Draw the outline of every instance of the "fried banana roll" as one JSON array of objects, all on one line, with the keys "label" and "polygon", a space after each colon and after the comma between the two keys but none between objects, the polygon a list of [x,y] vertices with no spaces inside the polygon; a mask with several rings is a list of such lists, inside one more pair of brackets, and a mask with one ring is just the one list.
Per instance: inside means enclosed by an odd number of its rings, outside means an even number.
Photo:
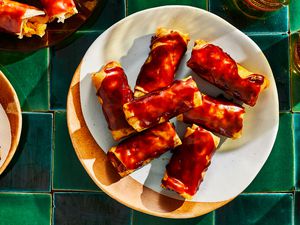
[{"label": "fried banana roll", "polygon": [[269,83],[266,77],[262,75],[256,74],[249,71],[237,63],[226,53],[219,47],[212,44],[207,43],[202,40],[197,40],[193,49],[191,57],[187,63],[188,67],[189,67],[198,75],[213,84],[225,91],[228,94],[242,101],[246,104],[252,106],[256,104],[260,92],[267,88]]},{"label": "fried banana roll", "polygon": [[244,108],[241,106],[228,101],[214,98],[207,95],[202,95],[202,104],[198,107],[192,109],[178,116],[177,119],[186,123],[195,124],[202,126],[207,129],[213,132],[226,136],[230,138],[239,138],[242,133],[243,123],[243,119],[245,112]]},{"label": "fried banana roll", "polygon": [[64,23],[65,19],[67,19],[77,13],[78,13],[76,6],[73,0],[41,0],[42,6],[43,4],[44,9],[48,16],[51,22],[52,21],[56,19],[57,19],[57,22],[61,22]]},{"label": "fried banana roll", "polygon": [[195,82],[191,77],[182,80],[178,80],[174,81],[171,85],[165,88],[150,93],[123,105],[123,109],[128,122],[135,130],[139,132],[143,130],[151,127],[155,125],[169,120],[169,119],[200,105],[201,105],[201,95],[197,86]]},{"label": "fried banana roll", "polygon": [[118,140],[136,131],[127,123],[123,110],[123,104],[124,104],[133,100],[133,94],[128,83],[127,78],[121,66],[118,62],[113,61],[104,66],[100,71],[92,75],[92,81],[96,89],[99,102],[101,103],[103,112],[105,116],[108,126],[111,132],[114,139]]},{"label": "fried banana roll", "polygon": [[208,131],[194,124],[191,128],[187,128],[186,133],[181,145],[176,148],[167,166],[166,167],[166,171],[163,179],[162,180],[162,187],[172,190],[176,192],[186,199],[190,199],[196,194],[208,168],[209,164],[210,166],[211,159],[219,143],[219,138]]},{"label": "fried banana roll", "polygon": [[176,132],[173,126],[170,122],[165,122],[143,132],[137,134],[125,140],[118,145],[110,149],[108,153],[108,159],[116,169],[119,174],[123,177],[133,172],[137,169],[147,164],[152,160],[158,157],[169,150],[181,144],[181,141]]},{"label": "fried banana roll", "polygon": [[24,37],[32,37],[33,35],[37,35],[43,38],[47,26],[48,18],[43,15],[45,15],[44,11],[39,10],[38,8],[17,2],[14,1],[0,0],[0,30],[5,32],[10,33],[17,35],[20,40]]},{"label": "fried banana roll", "polygon": [[187,49],[187,46],[189,39],[188,35],[181,32],[177,30],[170,30],[163,28],[158,28],[156,32],[155,36],[152,37],[150,48],[151,50],[148,57],[145,62],[140,71],[138,76],[135,88],[134,96],[137,97],[143,96],[145,94],[159,89],[170,85],[173,81],[175,74],[181,60]]}]

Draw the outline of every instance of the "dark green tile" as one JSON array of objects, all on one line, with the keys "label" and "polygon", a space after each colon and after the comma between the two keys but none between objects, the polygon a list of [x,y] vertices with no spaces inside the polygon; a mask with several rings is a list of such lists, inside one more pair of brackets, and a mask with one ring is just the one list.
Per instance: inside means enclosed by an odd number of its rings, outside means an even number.
[{"label": "dark green tile", "polygon": [[0,63],[8,72],[6,75],[14,87],[18,95],[22,109],[26,111],[37,110],[48,110],[49,106],[48,67],[48,49],[44,49],[35,52],[29,53],[12,52],[8,52],[0,51]]},{"label": "dark green tile", "polygon": [[207,0],[166,0],[162,2],[163,1],[158,0],[154,0],[150,1],[146,0],[128,0],[128,14],[131,14],[135,12],[150,8],[155,7],[167,5],[185,5],[197,7],[204,9],[207,9]]},{"label": "dark green tile", "polygon": [[280,124],[279,129],[275,143],[271,153],[265,164],[262,169],[251,184],[244,192],[268,192],[289,191],[293,190],[294,186],[294,175],[293,170],[294,166],[293,155],[294,157],[293,148],[292,125],[292,114],[285,113],[280,115]]},{"label": "dark green tile", "polygon": [[32,191],[47,192],[50,190],[51,182],[52,134],[52,122],[53,118],[52,114],[46,113],[23,113],[23,120],[22,131],[19,146],[11,162],[0,178],[0,190],[13,191]]},{"label": "dark green tile", "polygon": [[51,225],[51,213],[52,209],[51,196],[50,194],[10,194],[0,193],[0,225]]},{"label": "dark green tile", "polygon": [[288,10],[286,6],[281,9],[264,18],[256,19],[252,19],[248,17],[243,14],[232,4],[232,0],[209,0],[209,11],[221,17],[233,25],[237,28],[245,32],[261,32],[265,33],[270,32],[288,32]]},{"label": "dark green tile", "polygon": [[287,34],[279,34],[275,35],[249,35],[258,45],[262,50],[268,60],[272,70],[275,79],[278,92],[280,111],[289,111],[291,107],[290,100],[290,86],[289,63],[289,43]]},{"label": "dark green tile", "polygon": [[94,183],[88,175],[79,161],[73,148],[69,135],[67,127],[66,116],[66,112],[55,112],[55,138],[54,161],[53,189],[74,190],[100,190]]},{"label": "dark green tile", "polygon": [[94,32],[90,33],[77,33],[63,43],[56,47],[51,49],[51,97],[51,109],[65,109],[68,90],[73,76],[75,71],[84,55],[87,50],[92,43],[100,34],[99,32]]},{"label": "dark green tile", "polygon": [[132,211],[128,208],[117,202],[109,197],[103,193],[54,193],[54,216],[53,220],[55,225],[101,225],[131,225],[131,217]]},{"label": "dark green tile", "polygon": [[298,192],[295,192],[295,199],[294,203],[295,201],[294,208],[294,219],[295,217],[294,225],[300,225],[300,192],[296,191]]},{"label": "dark green tile", "polygon": [[252,194],[250,195],[241,195],[228,204],[221,208],[216,211],[216,225],[292,225],[292,214],[293,194]]},{"label": "dark green tile", "polygon": [[296,113],[292,115],[294,115],[294,133],[295,151],[295,158],[296,172],[295,176],[296,182],[296,189],[299,190],[300,190],[300,164],[299,166],[300,158],[300,114]]},{"label": "dark green tile", "polygon": [[151,216],[146,214],[135,211],[134,210],[133,219],[133,223],[132,225],[178,225],[213,225],[214,216],[214,212],[200,217],[189,219],[168,219]]},{"label": "dark green tile", "polygon": [[300,39],[300,34],[296,33],[292,35],[291,36],[291,44],[290,46],[291,52],[290,56],[291,60],[291,70],[292,88],[292,107],[293,111],[298,112],[300,112],[300,68],[297,67],[295,61],[295,54],[294,56],[295,50],[295,45],[298,38]]},{"label": "dark green tile", "polygon": [[104,4],[96,10],[86,23],[80,30],[83,31],[101,31],[108,28],[109,27],[118,21],[125,17],[125,10],[126,12],[125,4],[125,0],[106,0]]},{"label": "dark green tile", "polygon": [[300,30],[300,1],[298,0],[290,0],[289,14],[290,16],[290,28],[291,32],[293,32],[299,30]]}]

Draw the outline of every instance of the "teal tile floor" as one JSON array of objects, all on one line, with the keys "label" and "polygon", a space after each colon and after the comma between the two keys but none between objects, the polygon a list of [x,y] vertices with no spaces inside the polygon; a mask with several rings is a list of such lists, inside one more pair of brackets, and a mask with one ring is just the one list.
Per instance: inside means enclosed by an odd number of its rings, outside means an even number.
[{"label": "teal tile floor", "polygon": [[[291,7],[285,7],[264,19],[256,20],[246,18],[233,7],[230,0],[186,0],[182,1],[174,0],[153,1],[141,0],[107,0],[103,9],[97,11],[83,27],[68,39],[57,46],[30,53],[0,52],[0,68],[4,71],[16,90],[22,106],[23,114],[23,129],[18,150],[6,172],[0,176],[0,225],[50,225],[70,224],[143,225],[248,225],[300,225],[300,100],[300,73],[295,69],[292,58],[292,51],[296,35],[295,32],[300,29],[300,3],[296,0],[291,0]],[[68,133],[66,122],[66,99],[69,85],[77,66],[88,47],[108,27],[126,16],[138,11],[152,7],[171,4],[189,5],[208,10],[222,17],[243,31],[258,44],[268,58],[277,84],[280,106],[280,126],[275,145],[270,156],[261,171],[247,189],[229,204],[207,215],[198,218],[179,220],[157,218],[129,209],[107,196],[93,183],[79,162],[72,146]]]}]

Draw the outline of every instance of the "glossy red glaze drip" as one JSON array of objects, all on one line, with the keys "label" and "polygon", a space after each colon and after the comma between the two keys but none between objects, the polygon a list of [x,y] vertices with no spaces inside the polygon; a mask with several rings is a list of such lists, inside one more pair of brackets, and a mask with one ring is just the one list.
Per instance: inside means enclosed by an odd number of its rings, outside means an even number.
[{"label": "glossy red glaze drip", "polygon": [[64,13],[68,13],[68,12],[72,11],[73,8],[76,8],[76,6],[73,0],[41,0],[43,7],[47,14],[50,18],[57,15]]},{"label": "glossy red glaze drip", "polygon": [[199,49],[193,49],[191,59],[186,63],[191,69],[201,77],[207,80],[211,83],[217,86],[222,89],[227,93],[241,100],[250,106],[254,106],[256,102],[261,89],[261,86],[264,82],[264,76],[255,74],[253,74],[246,78],[241,78],[238,73],[238,68],[236,62],[226,53],[219,47],[211,44],[208,44]]},{"label": "glossy red glaze drip", "polygon": [[101,98],[103,103],[102,106],[103,111],[110,130],[115,131],[113,130],[118,130],[124,128],[132,128],[127,122],[123,110],[123,104],[133,100],[133,93],[130,88],[127,79],[126,75],[121,67],[114,67],[112,68],[105,68],[104,71],[106,74],[106,76],[102,82],[101,86],[97,92],[97,95]]},{"label": "glossy red glaze drip", "polygon": [[28,5],[16,2],[10,1],[0,1],[0,29],[10,33],[20,33],[21,31],[21,26],[23,19],[23,17],[27,9],[37,9],[33,7]]},{"label": "glossy red glaze drip", "polygon": [[162,184],[167,188],[175,191],[180,194],[186,193],[192,196],[197,192],[198,188],[204,177],[204,173],[207,169],[210,164],[211,159],[216,149],[212,135],[207,131],[199,127],[192,133],[192,134],[184,138],[183,143],[175,149],[170,161],[166,167],[166,171],[168,178],[162,180]]},{"label": "glossy red glaze drip", "polygon": [[221,100],[210,97],[206,95],[203,95],[202,100],[202,105],[191,110],[183,114],[183,122],[189,123],[193,124],[194,123],[202,126],[209,130],[220,134],[229,137],[233,137],[241,131],[243,126],[243,120],[242,116],[245,112],[243,107],[228,101]]},{"label": "glossy red glaze drip", "polygon": [[125,140],[118,145],[115,151],[115,154],[126,168],[128,170],[134,170],[142,166],[147,160],[151,160],[158,157],[170,149],[174,148],[175,143],[174,139],[176,135],[176,132],[173,126],[170,122],[166,122],[152,128],[138,134]]},{"label": "glossy red glaze drip", "polygon": [[[151,92],[169,85],[173,82],[174,76],[179,64],[182,57],[186,51],[187,47],[186,43],[182,37],[178,32],[171,32],[170,34],[160,37],[154,36],[152,39],[150,48],[152,49],[147,60],[141,69],[137,79],[136,86],[141,86],[146,92]],[[152,47],[159,42],[161,45],[154,48]]]},{"label": "glossy red glaze drip", "polygon": [[181,80],[177,80],[172,83],[172,85],[158,91],[152,92],[140,98],[136,99],[128,104],[128,110],[134,113],[134,117],[138,119],[141,127],[146,128],[150,127],[159,123],[160,119],[164,119],[166,121],[173,117],[185,112],[194,107],[195,103],[194,98],[195,93],[199,91],[197,87],[193,86],[194,82],[192,78],[185,81]]}]

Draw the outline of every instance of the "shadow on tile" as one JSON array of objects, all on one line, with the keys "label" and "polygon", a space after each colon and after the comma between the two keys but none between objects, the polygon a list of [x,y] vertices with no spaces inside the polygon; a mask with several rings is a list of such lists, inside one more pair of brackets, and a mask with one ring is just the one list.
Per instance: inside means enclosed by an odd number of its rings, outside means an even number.
[{"label": "shadow on tile", "polygon": [[19,146],[11,162],[0,178],[0,190],[11,191],[35,191],[46,192],[50,191],[51,176],[51,162],[52,140],[52,114],[31,114],[23,113],[23,118],[22,131]]},{"label": "shadow on tile", "polygon": [[241,195],[225,206],[216,211],[216,225],[264,225],[268,224],[277,225],[292,225],[292,214],[293,194],[252,194],[250,195]]},{"label": "shadow on tile", "polygon": [[93,225],[103,224],[108,225],[131,225],[131,210],[102,193],[78,193],[55,193],[54,198],[54,213],[53,218],[54,224],[59,225],[65,225],[69,224],[76,225],[80,225],[84,224]]}]

